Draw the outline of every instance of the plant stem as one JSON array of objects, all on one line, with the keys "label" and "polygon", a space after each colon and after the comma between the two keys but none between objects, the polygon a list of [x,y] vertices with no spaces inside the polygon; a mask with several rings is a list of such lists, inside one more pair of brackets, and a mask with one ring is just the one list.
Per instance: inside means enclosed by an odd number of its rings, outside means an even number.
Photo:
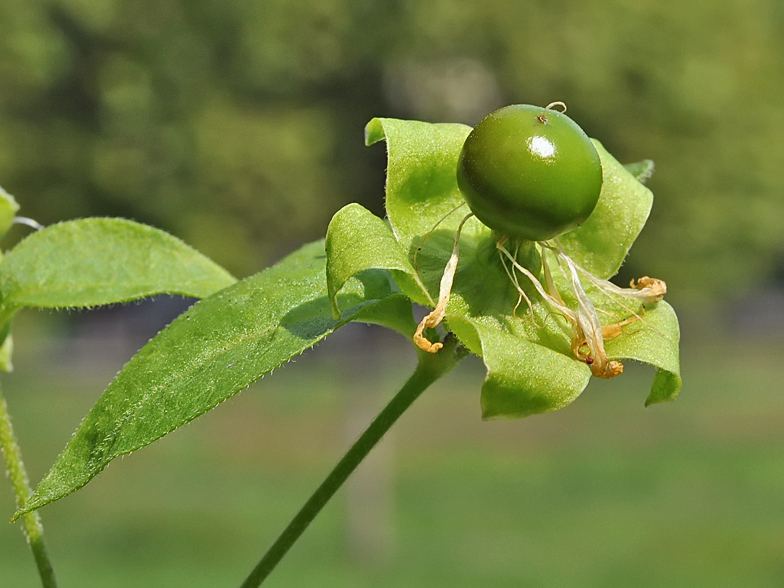
[{"label": "plant stem", "polygon": [[[21,456],[20,449],[13,431],[12,425],[5,398],[0,389],[0,448],[5,457],[8,473],[16,496],[17,508],[21,508],[33,493],[28,478]],[[48,556],[43,537],[43,527],[38,512],[27,513],[22,517],[23,529],[35,559],[41,581],[44,588],[56,588],[56,581],[53,568]]]},{"label": "plant stem", "polygon": [[311,496],[262,558],[240,588],[257,588],[267,578],[284,556],[330,499],[395,422],[430,385],[451,370],[466,353],[457,347],[457,342],[449,335],[442,350],[435,354],[418,351],[419,361],[416,370],[400,390],[376,417]]}]

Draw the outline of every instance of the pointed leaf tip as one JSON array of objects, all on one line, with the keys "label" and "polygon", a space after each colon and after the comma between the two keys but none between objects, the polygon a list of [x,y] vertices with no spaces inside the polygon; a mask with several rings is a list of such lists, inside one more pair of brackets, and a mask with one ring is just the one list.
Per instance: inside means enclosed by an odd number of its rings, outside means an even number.
[{"label": "pointed leaf tip", "polygon": [[375,118],[370,121],[367,124],[364,131],[365,141],[365,145],[368,146],[375,144],[375,143],[385,139],[385,136],[382,122],[379,118]]},{"label": "pointed leaf tip", "polygon": [[641,183],[645,183],[653,174],[655,170],[655,163],[651,160],[647,159],[642,161],[628,164],[624,164],[624,168]]},{"label": "pointed leaf tip", "polygon": [[607,355],[614,359],[627,359],[649,364],[658,368],[645,406],[674,400],[680,391],[682,383],[680,372],[679,349],[680,333],[678,319],[672,307],[665,301],[661,301],[646,309],[639,320],[624,328],[624,334],[606,342]]},{"label": "pointed leaf tip", "polygon": [[173,236],[152,227],[122,219],[89,218],[55,224],[28,236],[7,253],[0,268],[0,286],[4,305],[9,307],[82,308],[128,301],[158,294],[167,293],[202,298],[234,283],[236,279],[214,262]]}]

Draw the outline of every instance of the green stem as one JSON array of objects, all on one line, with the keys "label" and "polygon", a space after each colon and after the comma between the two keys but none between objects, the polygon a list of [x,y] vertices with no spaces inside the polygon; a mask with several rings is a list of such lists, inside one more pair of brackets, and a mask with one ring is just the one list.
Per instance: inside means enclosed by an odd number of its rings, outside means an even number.
[{"label": "green stem", "polygon": [[[0,448],[5,457],[8,472],[16,497],[17,507],[21,508],[31,495],[32,491],[24,465],[22,461],[20,449],[13,431],[12,425],[5,398],[0,389]],[[44,588],[56,588],[56,581],[53,568],[47,553],[43,538],[43,527],[37,511],[23,516],[23,529],[35,559],[41,581]]]},{"label": "green stem", "polygon": [[303,506],[262,558],[240,588],[257,588],[270,574],[288,551],[335,493],[395,422],[431,384],[450,371],[466,353],[458,349],[456,342],[452,337],[448,337],[444,347],[436,355],[419,351],[419,362],[415,371],[410,378],[352,446]]}]

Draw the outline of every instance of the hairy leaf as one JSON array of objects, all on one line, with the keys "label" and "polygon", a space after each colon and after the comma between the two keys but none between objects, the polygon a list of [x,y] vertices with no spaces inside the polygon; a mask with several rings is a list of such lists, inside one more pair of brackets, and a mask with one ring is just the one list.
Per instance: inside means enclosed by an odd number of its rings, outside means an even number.
[{"label": "hairy leaf", "polygon": [[[461,124],[431,124],[422,122],[391,119],[373,119],[366,127],[366,143],[369,145],[386,138],[388,158],[386,193],[386,210],[394,234],[433,299],[437,298],[443,268],[452,250],[455,232],[462,219],[470,212],[457,186],[456,171],[458,158],[463,144],[471,128]],[[469,240],[490,234],[490,230],[473,217],[463,229],[463,240]]]},{"label": "hairy leaf", "polygon": [[200,301],[173,322],[149,343],[125,366],[88,414],[55,464],[40,483],[32,498],[16,516],[37,509],[80,488],[96,475],[113,459],[149,444],[209,410],[309,347],[350,320],[384,323],[392,322],[405,330],[412,329],[412,318],[405,326],[400,314],[402,295],[393,293],[388,274],[382,271],[366,272],[346,283],[338,297],[344,315],[341,320],[333,320],[326,288],[324,242],[315,242],[292,254],[275,266]]},{"label": "hairy leaf", "polygon": [[411,259],[424,238],[440,223],[438,228],[448,230],[454,233],[460,221],[470,210],[465,206],[458,212],[450,214],[458,206],[465,204],[456,180],[457,161],[463,144],[471,128],[461,124],[431,124],[422,122],[391,119],[373,119],[366,127],[366,143],[369,145],[386,138],[388,159],[386,190],[387,195],[386,209],[393,231],[399,242]]},{"label": "hairy leaf", "polygon": [[340,312],[335,297],[347,280],[359,273],[369,269],[386,269],[396,272],[398,283],[407,285],[403,289],[412,299],[421,304],[433,304],[406,255],[385,223],[359,204],[348,204],[334,215],[327,230],[326,241],[327,260],[326,265],[328,290],[334,318],[340,318]]},{"label": "hairy leaf", "polygon": [[65,308],[88,307],[131,300],[162,293],[178,294],[202,298],[237,281],[222,268],[178,239],[158,229],[123,219],[90,218],[56,224],[31,234],[17,245],[6,255],[0,268],[0,290],[5,310],[21,307]]}]

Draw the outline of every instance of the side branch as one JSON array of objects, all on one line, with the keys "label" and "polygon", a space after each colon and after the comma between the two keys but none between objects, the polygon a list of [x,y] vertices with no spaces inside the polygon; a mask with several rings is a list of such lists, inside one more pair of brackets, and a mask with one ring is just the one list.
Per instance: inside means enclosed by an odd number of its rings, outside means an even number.
[{"label": "side branch", "polygon": [[[5,458],[8,474],[16,496],[17,508],[21,508],[30,497],[32,492],[27,474],[21,457],[21,453],[13,429],[5,398],[0,389],[0,447]],[[53,568],[46,549],[43,538],[43,528],[40,517],[37,511],[23,515],[23,530],[34,557],[43,588],[56,588],[57,584]]]}]

